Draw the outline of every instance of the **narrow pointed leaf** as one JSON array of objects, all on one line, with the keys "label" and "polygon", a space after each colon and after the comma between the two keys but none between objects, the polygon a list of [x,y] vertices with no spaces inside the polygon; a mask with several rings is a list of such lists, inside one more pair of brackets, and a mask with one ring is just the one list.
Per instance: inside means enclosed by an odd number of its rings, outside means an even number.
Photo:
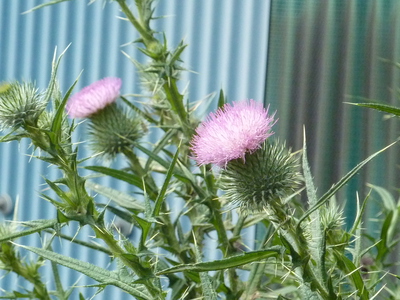
[{"label": "narrow pointed leaf", "polygon": [[303,221],[310,216],[310,214],[326,203],[332,196],[336,194],[337,191],[341,188],[354,176],[355,176],[362,167],[378,155],[392,146],[398,142],[400,140],[396,140],[396,141],[376,152],[360,163],[356,166],[349,172],[338,182],[329,189],[318,201],[313,207],[309,208],[309,210],[303,215],[299,221],[297,226],[299,227],[302,221]]},{"label": "narrow pointed leaf", "polygon": [[400,108],[393,106],[383,104],[375,103],[351,103],[345,102],[348,104],[354,105],[362,107],[371,108],[380,111],[392,114],[398,116],[400,116]]},{"label": "narrow pointed leaf", "polygon": [[[164,148],[171,143],[171,138],[178,132],[174,129],[169,129],[166,133],[157,143],[152,152],[155,154],[159,153]],[[152,157],[149,157],[144,167],[145,171],[148,171],[151,163],[152,163],[153,160]]]},{"label": "narrow pointed leaf", "polygon": [[159,156],[155,154],[151,151],[144,147],[139,144],[136,144],[135,147],[139,149],[141,151],[147,155],[166,169],[168,169],[170,165],[168,162]]},{"label": "narrow pointed leaf", "polygon": [[71,93],[73,89],[77,83],[81,74],[79,74],[79,76],[68,90],[59,106],[58,105],[57,111],[52,122],[51,128],[51,132],[55,134],[54,135],[52,139],[53,144],[58,145],[59,145],[61,139],[62,131],[62,122],[65,115],[65,106]]},{"label": "narrow pointed leaf", "polygon": [[350,281],[351,281],[358,292],[357,293],[360,298],[358,299],[363,300],[368,300],[369,298],[369,294],[367,288],[364,284],[364,280],[361,276],[359,271],[352,261],[343,254],[338,251],[335,250],[334,252],[339,268],[341,268],[345,275],[349,277]]},{"label": "narrow pointed leaf", "polygon": [[221,88],[218,101],[218,108],[220,108],[224,106],[226,102],[226,101],[223,90]]},{"label": "narrow pointed leaf", "polygon": [[124,181],[141,189],[142,190],[146,190],[151,199],[154,199],[156,195],[148,185],[143,185],[145,184],[141,177],[138,176],[129,172],[127,172],[120,170],[116,170],[116,169],[99,166],[87,166],[83,168],[96,172],[113,177],[114,178]]},{"label": "narrow pointed leaf", "polygon": [[173,174],[174,169],[179,155],[179,148],[178,148],[168,169],[164,182],[160,191],[156,199],[154,209],[152,215],[153,217],[157,217],[159,215],[163,201],[165,200],[165,196],[171,179]]},{"label": "narrow pointed leaf", "polygon": [[[50,100],[57,82],[57,73],[59,65],[63,56],[64,56],[70,45],[68,45],[65,49],[59,56],[56,60],[57,47],[55,50],[52,62],[52,68],[50,81],[46,92],[45,99],[45,101],[47,104]],[[49,5],[57,3],[62,1],[57,0],[59,1],[51,1],[55,3],[48,2],[50,3],[45,3],[43,6]],[[31,11],[35,9],[34,7],[33,9],[29,11]]]},{"label": "narrow pointed leaf", "polygon": [[133,110],[138,114],[144,118],[151,124],[156,124],[158,123],[157,120],[153,119],[150,114],[147,113],[141,110],[136,106],[132,104],[129,100],[122,96],[119,97],[123,100],[123,102],[126,104]]},{"label": "narrow pointed leaf", "polygon": [[151,227],[152,223],[147,220],[144,219],[139,217],[139,216],[132,214],[132,216],[137,223],[138,223],[142,230],[141,239],[142,246],[143,245],[145,245],[148,234]]},{"label": "narrow pointed leaf", "polygon": [[29,10],[23,13],[25,14],[29,13],[44,7],[60,3],[63,2],[70,1],[72,0],[54,0],[47,2],[36,6]]},{"label": "narrow pointed leaf", "polygon": [[144,205],[141,203],[135,198],[125,193],[119,191],[112,188],[106,187],[91,181],[86,181],[85,185],[89,189],[98,193],[108,198],[117,204],[125,208],[130,209],[142,211],[144,211]]},{"label": "narrow pointed leaf", "polygon": [[201,272],[205,272],[219,270],[241,266],[250,263],[267,259],[271,257],[275,256],[282,251],[281,247],[274,247],[268,249],[256,251],[248,252],[240,255],[227,258],[220,260],[216,260],[208,262],[204,262],[192,264],[182,265],[175,266],[165,270],[158,272],[157,275],[160,275],[185,271]]},{"label": "narrow pointed leaf", "polygon": [[384,205],[387,210],[395,210],[397,207],[396,202],[394,198],[390,192],[384,188],[382,188],[382,187],[370,184],[367,184],[368,187],[370,187],[379,194]]},{"label": "narrow pointed leaf", "polygon": [[47,179],[45,179],[46,183],[49,185],[52,190],[56,192],[57,195],[66,202],[70,204],[71,206],[74,204],[72,200],[68,197],[67,193],[64,191],[53,182]]},{"label": "narrow pointed leaf", "polygon": [[38,220],[27,222],[22,223],[22,225],[29,227],[31,228],[21,231],[15,232],[1,236],[0,239],[0,243],[3,242],[15,239],[20,237],[29,235],[34,233],[43,231],[44,230],[49,228],[53,228],[58,222],[59,221],[53,219],[51,220]]},{"label": "narrow pointed leaf", "polygon": [[141,285],[133,284],[129,281],[123,279],[119,277],[118,273],[104,269],[95,265],[82,261],[51,251],[40,248],[20,245],[17,246],[28,250],[50,261],[69,268],[77,271],[87,276],[92,278],[102,284],[113,285],[130,294],[138,299],[145,300],[149,299],[150,300],[148,292]]}]

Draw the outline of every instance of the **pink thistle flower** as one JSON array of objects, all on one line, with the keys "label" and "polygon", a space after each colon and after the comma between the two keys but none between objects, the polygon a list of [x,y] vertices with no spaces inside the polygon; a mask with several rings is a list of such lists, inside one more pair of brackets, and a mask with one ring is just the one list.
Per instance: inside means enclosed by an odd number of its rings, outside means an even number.
[{"label": "pink thistle flower", "polygon": [[80,91],[71,97],[66,105],[66,109],[69,116],[73,118],[85,118],[90,116],[101,110],[111,103],[115,102],[119,95],[122,82],[121,78],[108,77],[103,79],[99,80],[84,88]]},{"label": "pink thistle flower", "polygon": [[223,168],[229,161],[240,158],[244,159],[247,152],[253,152],[258,149],[267,138],[273,134],[271,128],[275,123],[273,119],[274,115],[268,117],[268,107],[266,110],[262,104],[252,100],[233,103],[233,105],[226,104],[215,112],[210,114],[206,120],[196,129],[196,133],[191,142],[191,149],[194,154],[193,159],[200,165],[211,163]]}]

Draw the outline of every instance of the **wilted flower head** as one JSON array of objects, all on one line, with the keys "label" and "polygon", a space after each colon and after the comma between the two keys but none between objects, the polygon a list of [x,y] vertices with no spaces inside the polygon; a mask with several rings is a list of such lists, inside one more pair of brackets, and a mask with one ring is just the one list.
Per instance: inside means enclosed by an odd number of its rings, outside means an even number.
[{"label": "wilted flower head", "polygon": [[47,104],[43,97],[38,92],[32,83],[25,83],[13,82],[13,83],[2,85],[0,92],[0,130],[7,128],[15,128],[26,125],[35,126],[37,121]]},{"label": "wilted flower head", "polygon": [[268,117],[268,107],[266,110],[262,104],[250,99],[249,101],[236,102],[232,104],[226,104],[215,112],[210,114],[206,121],[201,124],[196,130],[196,133],[191,143],[191,148],[194,154],[194,158],[198,165],[208,164],[210,163],[215,164],[221,167],[225,166],[229,161],[240,158],[245,159],[246,153],[256,151],[266,139],[274,133],[270,130],[274,124],[273,115]]},{"label": "wilted flower head", "polygon": [[66,110],[70,117],[77,118],[85,118],[90,116],[96,113],[101,110],[108,105],[114,102],[118,97],[120,93],[120,89],[122,84],[122,80],[120,78],[108,77],[95,82],[88,86],[84,88],[79,92],[72,96],[69,100],[66,106]]}]

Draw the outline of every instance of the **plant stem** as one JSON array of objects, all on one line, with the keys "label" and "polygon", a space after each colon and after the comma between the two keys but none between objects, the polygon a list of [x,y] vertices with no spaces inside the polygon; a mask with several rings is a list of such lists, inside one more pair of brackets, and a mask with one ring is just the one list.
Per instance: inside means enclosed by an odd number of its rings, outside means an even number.
[{"label": "plant stem", "polygon": [[94,231],[97,237],[103,240],[107,245],[110,249],[114,256],[120,259],[124,264],[126,266],[132,269],[139,278],[140,279],[145,279],[141,281],[143,282],[153,299],[165,299],[162,295],[162,291],[158,287],[154,286],[153,279],[150,277],[153,277],[153,274],[150,269],[144,268],[141,264],[138,257],[135,255],[126,255],[125,251],[120,247],[112,234],[104,227],[94,223],[91,227]]},{"label": "plant stem", "polygon": [[129,161],[131,165],[132,170],[140,177],[141,177],[144,182],[149,188],[147,191],[145,187],[143,189],[149,196],[149,198],[155,200],[157,195],[158,191],[157,185],[155,184],[154,179],[150,176],[148,176],[147,172],[144,170],[137,156],[132,149],[125,149],[124,148],[123,153],[125,156]]},{"label": "plant stem", "polygon": [[[261,279],[264,274],[264,271],[266,266],[266,262],[264,261],[265,262],[260,262],[252,265],[248,280],[248,284],[245,290],[244,295],[244,300],[248,300],[252,299],[260,283]],[[271,234],[271,228],[273,228],[273,226],[269,226],[269,230],[267,230],[263,238],[260,242],[258,249],[260,250],[264,249],[266,245],[265,244],[270,236]]]},{"label": "plant stem", "polygon": [[121,8],[122,12],[126,15],[128,19],[131,23],[136,29],[142,37],[144,41],[144,43],[147,47],[151,42],[157,42],[157,40],[153,37],[152,33],[149,33],[147,29],[143,27],[140,21],[136,19],[136,18],[132,13],[129,8],[126,4],[125,0],[117,0],[117,1]]},{"label": "plant stem", "polygon": [[28,268],[28,266],[22,263],[21,259],[17,256],[11,243],[7,243],[0,244],[0,253],[2,254],[0,258],[7,270],[11,271],[24,278],[28,281],[33,284],[34,287],[33,292],[36,298],[46,300],[50,300],[51,298],[44,283],[40,280],[40,275],[37,269],[32,268]]},{"label": "plant stem", "polygon": [[[169,72],[161,72],[161,76],[164,81],[163,87],[168,101],[173,111],[178,115],[180,124],[185,137],[189,140],[192,136],[192,130],[188,119],[188,115],[185,107],[183,103],[183,95],[179,93],[176,80]],[[125,0],[116,0],[118,3],[122,11],[141,36],[144,47],[151,52],[154,45],[162,45],[153,35],[153,31],[142,24],[147,24],[151,19],[148,20],[144,19],[143,9],[151,9],[151,7],[143,7],[137,4],[140,20],[135,17],[127,5]],[[173,63],[168,62],[169,53],[166,48],[163,53],[156,58],[151,56],[152,59],[158,63],[156,64],[168,66],[168,68],[173,68]],[[150,2],[144,4],[144,6],[152,5]]]},{"label": "plant stem", "polygon": [[[224,258],[229,257],[234,254],[234,250],[228,238],[227,234],[220,211],[220,202],[217,200],[211,200],[210,205],[212,209],[215,228],[217,232],[218,238]],[[237,277],[235,269],[228,269],[228,278],[230,286],[232,293],[236,293],[238,288]]]},{"label": "plant stem", "polygon": [[[309,255],[304,252],[303,245],[306,245],[302,241],[303,237],[299,236],[296,232],[296,227],[288,220],[289,224],[288,226],[275,224],[275,222],[272,222],[278,229],[279,232],[290,245],[297,254],[296,255],[302,260],[299,265],[294,270],[297,276],[296,276],[301,282],[300,288],[308,299],[311,297],[318,299],[317,295],[313,292],[304,279],[305,278],[310,278],[306,281],[311,281],[318,291],[319,295],[324,299],[329,300],[333,299],[329,294],[324,285],[316,275],[314,269],[310,267],[309,260],[305,258]],[[295,264],[300,263],[298,262],[294,262]],[[293,259],[293,252],[292,257]]]}]

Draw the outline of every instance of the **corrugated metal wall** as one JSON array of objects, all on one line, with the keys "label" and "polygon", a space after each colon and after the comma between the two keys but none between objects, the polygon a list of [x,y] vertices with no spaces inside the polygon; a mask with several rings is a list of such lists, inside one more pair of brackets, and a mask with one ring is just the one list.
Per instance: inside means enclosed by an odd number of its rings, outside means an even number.
[{"label": "corrugated metal wall", "polygon": [[[138,79],[135,68],[121,52],[122,50],[141,62],[143,58],[133,45],[119,47],[136,39],[137,35],[128,23],[116,18],[120,14],[117,4],[99,0],[89,6],[88,1],[78,0],[66,2],[27,14],[21,13],[46,1],[42,0],[1,0],[0,5],[0,81],[17,80],[35,81],[42,90],[46,87],[50,76],[51,60],[56,46],[60,52],[71,44],[60,66],[59,79],[63,92],[71,85],[83,68],[84,71],[76,90],[104,76],[117,76],[123,79],[123,93],[140,93]],[[184,85],[190,81],[189,94],[190,100],[198,100],[223,88],[230,101],[251,98],[262,101],[264,95],[269,17],[269,1],[265,0],[160,0],[157,6],[156,15],[168,16],[154,22],[156,29],[166,32],[170,45],[175,45],[184,37],[189,46],[185,51],[183,57],[186,67],[198,73],[184,73],[182,80]],[[0,144],[0,194],[8,194],[15,202],[16,196],[20,197],[19,220],[30,220],[40,218],[51,218],[55,216],[54,209],[38,196],[42,188],[43,181],[40,174],[54,178],[57,170],[28,157],[31,152],[28,141],[24,141],[19,147],[16,143]],[[65,241],[55,242],[55,250],[105,267],[110,260],[105,256],[95,256],[90,251],[72,246]],[[12,275],[0,279],[0,288],[9,291],[16,288],[23,290],[24,281]],[[65,268],[59,268],[65,287],[72,285],[78,280],[77,274]],[[109,286],[97,299],[122,299],[123,295],[114,288]],[[38,235],[19,240],[20,243],[41,246]],[[92,296],[96,289],[78,289],[87,297]],[[45,268],[44,279],[52,282],[52,274],[49,268]],[[104,179],[102,183],[124,188],[120,183],[110,182]],[[85,277],[75,284],[79,286],[91,283]],[[77,134],[84,140],[84,133],[81,129]],[[83,237],[90,232],[83,230],[79,236]],[[89,154],[84,151],[80,155],[85,156]],[[75,226],[69,229],[74,232]],[[12,216],[0,217],[8,219]]]},{"label": "corrugated metal wall", "polygon": [[[273,103],[272,107],[278,109],[280,120],[276,127],[278,135],[286,138],[289,144],[298,150],[302,145],[302,132],[304,123],[307,133],[309,158],[320,195],[358,163],[371,154],[392,142],[399,136],[399,119],[384,120],[383,113],[349,105],[343,102],[367,102],[359,98],[368,98],[399,106],[399,69],[392,64],[400,62],[400,0],[380,0],[372,1],[354,0],[350,1],[308,0],[301,1],[291,0],[272,1],[267,80],[266,85],[266,101]],[[346,208],[349,222],[355,214],[356,191],[360,191],[360,199],[365,196],[367,182],[389,188],[394,195],[399,187],[400,173],[398,169],[400,154],[398,144],[367,165],[359,175],[349,183],[340,197],[340,201],[347,201]],[[375,217],[379,207],[379,201],[370,201],[368,218]],[[372,230],[374,222],[367,222],[365,226]]]}]

